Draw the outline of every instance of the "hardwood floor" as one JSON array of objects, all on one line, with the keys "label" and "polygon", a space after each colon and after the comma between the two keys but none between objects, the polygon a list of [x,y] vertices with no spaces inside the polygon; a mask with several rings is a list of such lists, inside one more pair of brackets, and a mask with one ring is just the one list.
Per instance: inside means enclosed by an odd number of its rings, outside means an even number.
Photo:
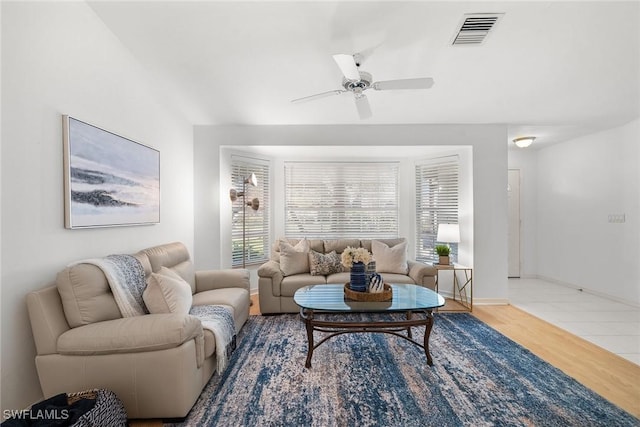
[{"label": "hardwood floor", "polygon": [[512,306],[474,306],[474,316],[519,344],[611,402],[640,418],[640,366],[553,325]]},{"label": "hardwood floor", "polygon": [[[640,366],[584,340],[512,306],[482,306],[474,305],[473,315],[538,356],[611,402],[612,402],[640,419]],[[130,420],[130,427],[162,427],[162,422],[158,420]],[[250,309],[250,315],[260,315],[257,295],[252,295],[253,304]],[[460,309],[455,302],[448,300],[443,311],[452,311]]]}]

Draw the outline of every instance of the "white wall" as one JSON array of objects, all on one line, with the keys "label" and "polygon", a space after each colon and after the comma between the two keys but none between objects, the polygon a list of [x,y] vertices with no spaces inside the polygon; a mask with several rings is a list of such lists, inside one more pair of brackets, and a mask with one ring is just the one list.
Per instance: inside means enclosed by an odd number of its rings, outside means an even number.
[{"label": "white wall", "polygon": [[[538,154],[537,189],[537,244],[538,274],[543,277],[640,305],[640,120],[636,119],[627,125],[587,136],[540,150]],[[608,223],[609,214],[626,214],[626,223]]]},{"label": "white wall", "polygon": [[[473,241],[474,295],[478,300],[505,302],[507,296],[507,192],[507,152],[505,127],[494,125],[402,125],[354,126],[196,126],[194,144],[196,194],[195,225],[196,264],[197,268],[217,268],[224,265],[220,248],[221,237],[226,227],[220,213],[220,207],[225,205],[228,198],[228,188],[221,181],[216,165],[220,165],[220,146],[354,146],[422,146],[426,145],[439,146],[472,145],[473,155],[470,161],[473,171],[473,201],[471,209],[460,220],[469,222],[473,217]],[[465,182],[471,182],[471,177],[466,177]]]},{"label": "white wall", "polygon": [[[129,253],[152,245],[178,240],[193,248],[193,128],[161,99],[162,91],[84,2],[2,2],[2,235],[2,313],[2,386],[2,409],[20,409],[42,398],[34,363],[35,352],[25,302],[25,293],[53,282],[56,273],[73,260],[113,253]],[[158,149],[161,153],[161,223],[153,226],[68,230],[63,227],[62,114],[68,114]]]}]

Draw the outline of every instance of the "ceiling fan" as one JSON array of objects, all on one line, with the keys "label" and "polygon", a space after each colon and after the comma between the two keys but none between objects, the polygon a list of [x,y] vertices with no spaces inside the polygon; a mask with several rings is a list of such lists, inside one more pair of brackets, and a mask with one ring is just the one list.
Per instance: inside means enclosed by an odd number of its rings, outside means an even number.
[{"label": "ceiling fan", "polygon": [[343,93],[349,92],[353,93],[356,106],[360,119],[365,119],[372,116],[371,108],[364,91],[371,89],[378,90],[428,89],[432,87],[434,83],[433,77],[392,80],[373,82],[372,75],[367,72],[358,70],[363,56],[359,54],[352,55],[346,54],[335,54],[333,58],[344,76],[342,83],[343,89],[337,89],[292,100],[291,102],[296,103],[310,101],[334,95],[339,95]]}]

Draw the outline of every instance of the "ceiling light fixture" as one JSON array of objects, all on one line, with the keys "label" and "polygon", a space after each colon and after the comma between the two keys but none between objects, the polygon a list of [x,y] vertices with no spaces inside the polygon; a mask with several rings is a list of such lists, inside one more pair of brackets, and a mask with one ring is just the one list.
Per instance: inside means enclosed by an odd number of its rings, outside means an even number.
[{"label": "ceiling light fixture", "polygon": [[525,148],[530,146],[536,138],[534,137],[529,136],[527,137],[520,137],[513,140],[514,143],[520,148]]}]

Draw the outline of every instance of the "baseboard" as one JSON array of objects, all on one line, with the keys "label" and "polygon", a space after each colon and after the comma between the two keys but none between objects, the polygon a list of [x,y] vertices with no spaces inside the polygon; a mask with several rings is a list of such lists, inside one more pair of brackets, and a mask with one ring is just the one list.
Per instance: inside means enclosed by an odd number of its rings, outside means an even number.
[{"label": "baseboard", "polygon": [[536,279],[539,277],[535,274],[523,274],[518,277],[509,277],[509,279]]},{"label": "baseboard", "polygon": [[[473,305],[509,305],[510,303],[509,298],[481,298],[473,297]],[[445,298],[453,299],[453,293],[450,291],[439,291],[439,294]],[[461,298],[457,295],[456,295],[457,299]]]},{"label": "baseboard", "polygon": [[509,299],[507,298],[474,298],[473,301],[474,306],[481,305],[509,305],[510,303]]},{"label": "baseboard", "polygon": [[549,277],[541,275],[536,275],[537,279],[545,281],[573,289],[593,295],[626,305],[636,308],[640,308],[640,304],[639,304],[601,292],[582,287],[574,284]]},{"label": "baseboard", "polygon": [[452,299],[453,299],[453,293],[450,291],[446,291],[438,290],[439,295],[440,295],[445,298]]}]

